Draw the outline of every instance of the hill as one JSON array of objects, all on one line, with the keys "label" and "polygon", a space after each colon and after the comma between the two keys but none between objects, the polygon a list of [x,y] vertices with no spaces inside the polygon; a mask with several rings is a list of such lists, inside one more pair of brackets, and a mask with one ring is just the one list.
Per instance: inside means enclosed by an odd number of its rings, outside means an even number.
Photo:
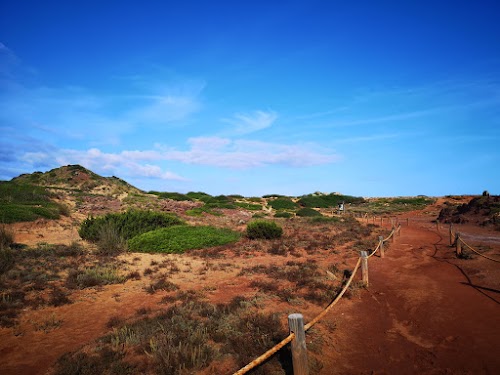
[{"label": "hill", "polygon": [[72,190],[76,190],[87,193],[100,195],[117,196],[124,194],[138,194],[142,191],[131,185],[125,181],[115,176],[109,177],[103,177],[87,169],[80,165],[69,165],[56,168],[44,173],[40,172],[35,172],[31,174],[23,174],[10,181],[19,184],[27,184],[59,189]]}]

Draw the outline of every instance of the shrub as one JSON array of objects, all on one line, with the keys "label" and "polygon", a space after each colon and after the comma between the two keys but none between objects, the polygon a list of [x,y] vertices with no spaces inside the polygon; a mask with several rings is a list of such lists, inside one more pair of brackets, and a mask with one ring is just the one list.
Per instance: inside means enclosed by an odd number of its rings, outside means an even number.
[{"label": "shrub", "polygon": [[251,222],[247,225],[247,237],[251,239],[268,239],[281,238],[283,230],[279,225],[274,222],[270,221],[260,220],[256,220]]},{"label": "shrub", "polygon": [[193,199],[187,195],[175,192],[165,192],[149,191],[148,194],[153,194],[157,196],[162,199],[169,199],[177,201],[192,201]]},{"label": "shrub", "polygon": [[287,210],[285,209],[293,210],[297,208],[298,207],[296,203],[294,203],[291,199],[287,198],[280,198],[273,200],[268,203],[271,207],[277,210]]},{"label": "shrub", "polygon": [[112,255],[120,253],[126,251],[126,240],[120,235],[119,231],[113,223],[109,222],[105,222],[99,229],[99,238],[97,242],[97,246],[98,252],[104,255]]},{"label": "shrub", "polygon": [[312,208],[302,208],[296,212],[296,215],[302,217],[321,217],[322,215],[321,213],[317,211]]},{"label": "shrub", "polygon": [[14,242],[14,235],[12,231],[5,225],[4,224],[0,224],[0,250],[8,249]]},{"label": "shrub", "polygon": [[84,239],[94,242],[99,242],[103,229],[110,225],[114,226],[122,238],[126,240],[146,232],[160,228],[184,224],[182,220],[175,215],[152,211],[136,210],[132,210],[124,213],[112,213],[96,218],[90,217],[83,221],[79,230],[79,235]]},{"label": "shrub", "polygon": [[223,229],[207,226],[174,226],[172,227],[159,229],[142,234],[133,238],[128,241],[128,246],[131,251],[173,253],[182,253],[186,250],[218,246],[239,240],[239,233],[227,229]]},{"label": "shrub", "polygon": [[13,266],[14,262],[14,258],[10,248],[14,241],[14,236],[11,230],[7,228],[4,224],[0,224],[0,276],[7,271]]},{"label": "shrub", "polygon": [[86,268],[82,270],[70,270],[66,283],[67,288],[84,288],[104,285],[122,283],[126,281],[126,277],[119,274],[117,269],[112,266],[97,266],[90,268]]},{"label": "shrub", "polygon": [[279,218],[290,218],[294,215],[288,212],[283,211],[279,211],[275,213],[274,217]]},{"label": "shrub", "polygon": [[260,204],[255,204],[243,202],[237,202],[234,204],[238,207],[248,210],[262,210],[262,205]]}]

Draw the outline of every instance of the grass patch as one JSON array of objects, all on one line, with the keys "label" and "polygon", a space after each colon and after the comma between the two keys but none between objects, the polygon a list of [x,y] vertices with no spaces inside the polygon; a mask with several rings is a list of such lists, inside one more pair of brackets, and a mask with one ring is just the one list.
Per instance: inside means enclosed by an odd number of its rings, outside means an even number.
[{"label": "grass patch", "polygon": [[227,229],[223,229],[207,226],[172,226],[174,227],[164,228],[142,234],[133,238],[128,241],[128,246],[130,251],[149,252],[174,253],[182,253],[186,250],[218,246],[237,241],[240,237],[239,233]]}]

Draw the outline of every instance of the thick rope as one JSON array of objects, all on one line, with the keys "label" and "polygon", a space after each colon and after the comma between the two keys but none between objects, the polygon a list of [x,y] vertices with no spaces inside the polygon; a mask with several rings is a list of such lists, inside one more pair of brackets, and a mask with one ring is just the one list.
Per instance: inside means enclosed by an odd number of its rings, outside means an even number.
[{"label": "thick rope", "polygon": [[331,303],[329,306],[328,306],[310,322],[304,326],[304,331],[306,331],[319,321],[335,304],[337,304],[351,283],[361,263],[361,257],[359,257],[355,267],[352,272],[351,275],[346,284],[341,291],[337,296]]},{"label": "thick rope", "polygon": [[295,337],[295,333],[292,333],[284,339],[278,344],[273,347],[257,358],[233,374],[234,375],[242,375],[246,373],[262,363],[269,358],[286,345],[292,341]]},{"label": "thick rope", "polygon": [[385,242],[389,240],[394,234],[395,233],[395,229],[393,229],[389,235],[388,236],[388,237],[383,240]]},{"label": "thick rope", "polygon": [[[279,343],[245,366],[232,375],[241,375],[245,374],[265,361],[290,342],[295,338],[295,334],[293,332]],[[308,330],[327,314],[329,310],[338,303],[349,287],[354,277],[358,270],[361,263],[361,257],[359,257],[350,277],[340,292],[332,302],[319,314],[310,322],[304,326],[304,332]],[[368,258],[374,255],[376,251],[380,248],[382,242],[383,241],[379,241],[378,245],[372,253],[368,257]],[[383,240],[386,241],[394,234],[395,230],[393,227],[393,229],[387,238]]]},{"label": "thick rope", "polygon": [[[242,375],[246,373],[262,363],[273,355],[287,344],[291,342],[295,337],[296,334],[292,333],[279,343],[251,362],[233,374],[234,375]],[[359,258],[354,269],[352,272],[350,277],[345,285],[341,291],[329,306],[328,306],[317,316],[309,323],[304,326],[304,331],[306,331],[319,321],[341,298],[347,289],[350,285],[359,267],[361,262],[361,258]]]},{"label": "thick rope", "polygon": [[381,246],[381,242],[380,240],[377,246],[372,252],[372,253],[368,255],[368,258],[372,257],[380,247]]},{"label": "thick rope", "polygon": [[491,260],[495,262],[499,262],[500,264],[500,260],[489,257],[483,254],[482,254],[473,248],[468,244],[460,237],[460,241],[467,247],[472,251],[477,254],[487,259]]}]

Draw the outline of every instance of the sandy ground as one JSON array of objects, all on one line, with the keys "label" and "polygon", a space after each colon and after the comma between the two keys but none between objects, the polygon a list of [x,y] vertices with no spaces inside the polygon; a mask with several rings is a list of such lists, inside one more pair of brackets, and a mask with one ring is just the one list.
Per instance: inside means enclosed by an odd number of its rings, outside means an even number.
[{"label": "sandy ground", "polygon": [[[372,257],[369,262],[370,285],[350,299],[343,299],[311,334],[307,344],[314,344],[323,364],[320,374],[500,374],[500,356],[497,348],[500,340],[500,264],[478,257],[467,260],[457,259],[449,243],[447,227],[442,225],[439,232],[431,220],[436,217],[436,209],[401,215],[399,219],[403,225],[400,237],[391,245],[384,258]],[[158,303],[165,294],[147,295],[143,289],[148,281],[144,278],[140,281],[130,280],[122,284],[78,291],[72,297],[74,304],[25,312],[19,325],[14,328],[0,328],[0,373],[4,375],[15,374],[45,374],[63,353],[75,350],[110,331],[106,324],[112,317],[133,318],[139,309],[148,308],[156,312],[162,307]],[[220,271],[217,266],[225,260],[215,260],[209,265],[203,259],[177,258],[180,272],[175,282],[181,284],[183,289],[204,289],[210,296],[211,301],[228,302],[233,296],[252,293],[248,286],[240,285],[235,277],[242,265]],[[39,242],[70,243],[78,238],[74,224],[69,219],[67,223],[44,223],[28,229],[19,224],[17,241],[35,244]],[[486,242],[491,247],[487,254],[500,260],[499,234],[482,228],[464,226],[460,229],[472,244]],[[142,271],[150,265],[152,260],[160,262],[169,256],[143,254],[139,256],[130,253],[123,259]],[[34,325],[52,314],[63,321],[62,327],[46,332],[33,329]],[[241,259],[245,266],[271,261],[272,257],[260,253],[255,258]],[[306,322],[314,317],[321,309],[314,307],[303,311]]]}]

